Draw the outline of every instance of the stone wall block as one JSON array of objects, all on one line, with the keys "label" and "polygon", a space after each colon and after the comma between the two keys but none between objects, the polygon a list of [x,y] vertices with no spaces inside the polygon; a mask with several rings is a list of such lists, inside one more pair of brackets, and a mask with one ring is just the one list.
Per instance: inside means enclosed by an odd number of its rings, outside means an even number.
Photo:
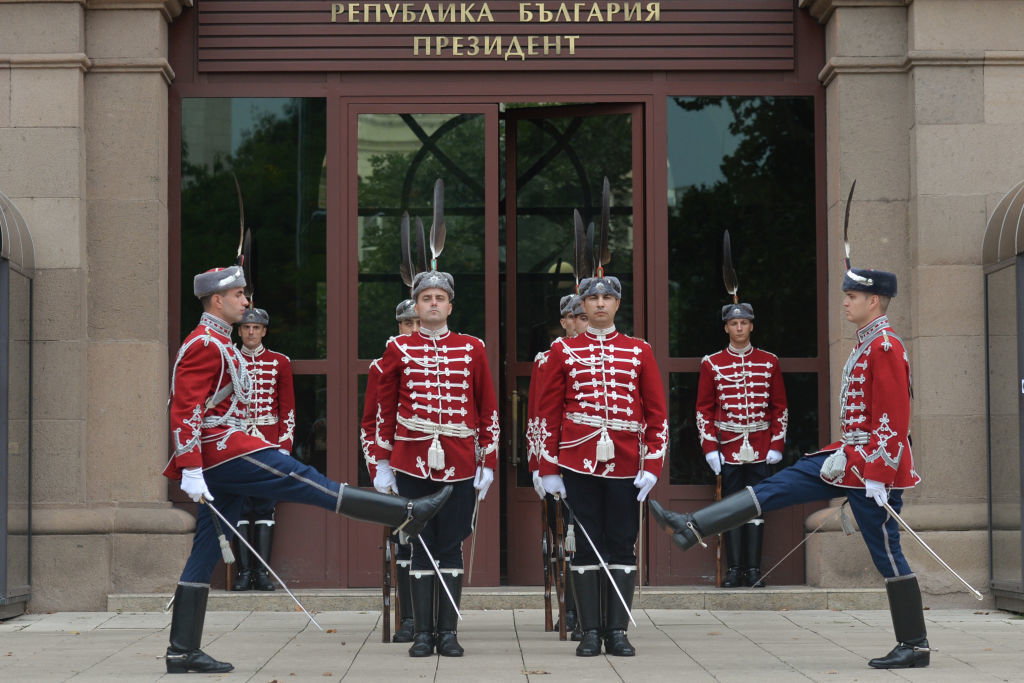
[{"label": "stone wall block", "polygon": [[[907,99],[907,76],[903,74],[841,74],[830,87],[837,88],[838,152],[841,156],[844,178],[857,179],[856,200],[886,200],[905,199],[909,198],[910,165],[908,133],[912,124]],[[849,185],[844,183],[843,198]]]},{"label": "stone wall block", "polygon": [[911,356],[914,373],[915,410],[919,416],[952,416],[977,415],[979,420],[984,420],[985,400],[985,346],[983,336],[946,336],[917,337],[911,344]]},{"label": "stone wall block", "polygon": [[165,344],[167,336],[167,318],[165,306],[141,305],[140,295],[150,302],[166,301],[166,206],[157,200],[141,201],[89,201],[87,207],[89,270],[89,333],[92,340],[142,340]]},{"label": "stone wall block", "polygon": [[4,193],[11,197],[80,197],[83,167],[82,150],[83,131],[75,128],[0,128],[0,187]]},{"label": "stone wall block", "polygon": [[108,59],[127,58],[166,59],[168,52],[168,39],[167,22],[159,11],[113,11],[100,9],[95,11],[89,11],[86,16],[86,43],[89,56],[94,59]]},{"label": "stone wall block", "polygon": [[77,197],[38,198],[34,197],[10,197],[24,218],[32,235],[36,267],[40,269],[64,269],[84,266],[84,248],[85,238],[83,206],[82,200]]},{"label": "stone wall block", "polygon": [[919,195],[914,200],[916,216],[913,223],[917,258],[914,260],[920,265],[980,265],[984,233],[989,214],[985,195],[951,195],[947,196]]},{"label": "stone wall block", "polygon": [[983,195],[996,191],[1005,192],[1024,177],[1024,157],[1019,153],[1024,147],[1024,124],[1008,124],[917,125],[914,131],[917,154],[915,160],[918,193],[925,195],[961,196],[978,194]]},{"label": "stone wall block", "polygon": [[[90,502],[152,501],[165,499],[167,482],[161,474],[169,456],[169,445],[166,406],[168,392],[166,344],[153,343],[93,342],[89,348],[89,432],[88,439],[89,465],[88,498]],[[117,472],[119,476],[111,477],[110,472]]]},{"label": "stone wall block", "polygon": [[85,419],[86,385],[86,343],[81,341],[40,341],[35,343],[33,354],[33,377],[34,419]]},{"label": "stone wall block", "polygon": [[912,311],[914,319],[913,328],[918,336],[941,336],[945,335],[966,336],[976,335],[984,330],[985,322],[984,307],[978,303],[984,301],[982,272],[979,266],[923,266],[915,268],[916,289],[923,294],[916,298]]},{"label": "stone wall block", "polygon": [[11,102],[11,70],[5,66],[0,68],[0,128],[5,128],[10,126],[11,112],[10,114]]},{"label": "stone wall block", "polygon": [[[979,101],[984,106],[984,121],[991,124],[1024,123],[1024,66],[1006,66],[986,65],[984,72],[984,92]],[[1019,47],[1024,48],[1024,39]]]},{"label": "stone wall block", "polygon": [[1018,0],[925,0],[916,0],[910,4],[910,49],[922,51],[989,50],[1012,50],[1022,48],[1020,27],[1024,25],[1024,4]]},{"label": "stone wall block", "polygon": [[40,419],[34,415],[33,422],[32,504],[59,503],[81,503],[85,497],[83,465],[86,446],[86,425],[84,420],[62,419]]},{"label": "stone wall block", "polygon": [[914,91],[913,104],[916,124],[980,123],[986,119],[988,69],[983,73],[981,66],[917,66],[910,75]]},{"label": "stone wall block", "polygon": [[826,54],[846,57],[855,56],[872,57],[905,55],[907,50],[907,11],[905,7],[867,7],[860,6],[852,8],[838,7],[834,20],[828,23],[841,27],[834,35],[834,51]]},{"label": "stone wall block", "polygon": [[81,4],[77,2],[39,2],[35,3],[3,2],[0,6],[0,27],[17,27],[17,30],[3,29],[2,52],[10,54],[36,54],[79,53],[84,52],[84,18]]},{"label": "stone wall block", "polygon": [[[86,78],[86,124],[90,134],[87,140],[88,173],[87,180],[88,196],[91,201],[108,199],[133,200],[157,200],[166,203],[167,183],[167,86],[161,74],[155,73],[102,72],[88,74]],[[132,102],[131,108],[123,106],[124,102]]]},{"label": "stone wall block", "polygon": [[78,340],[84,336],[86,279],[86,275],[80,268],[38,270],[33,287],[33,311],[34,315],[33,338],[38,341]]},{"label": "stone wall block", "polygon": [[173,594],[180,574],[191,548],[191,536],[187,534],[170,535],[166,534],[114,534],[113,538],[113,556],[111,566],[110,593],[160,593]]},{"label": "stone wall block", "polygon": [[32,573],[32,597],[28,606],[32,612],[60,611],[64,612],[83,611],[105,611],[111,571],[111,536],[103,534],[84,535],[34,535],[32,541],[33,554]]},{"label": "stone wall block", "polygon": [[81,127],[83,119],[83,72],[77,68],[16,68],[11,71],[11,125],[18,127]]},{"label": "stone wall block", "polygon": [[923,481],[914,491],[915,501],[921,502],[948,503],[953,491],[957,502],[987,503],[988,497],[988,480],[986,442],[987,436],[985,418],[976,416],[938,416],[925,415],[917,417],[913,431],[914,445],[913,450],[915,466]]}]

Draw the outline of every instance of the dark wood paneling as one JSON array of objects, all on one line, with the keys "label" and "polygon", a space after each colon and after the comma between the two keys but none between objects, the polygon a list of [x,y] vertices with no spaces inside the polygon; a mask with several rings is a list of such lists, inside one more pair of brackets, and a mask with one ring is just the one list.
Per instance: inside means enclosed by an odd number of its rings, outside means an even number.
[{"label": "dark wood paneling", "polygon": [[[390,22],[383,6],[411,5],[419,13],[423,7],[474,6],[476,15],[484,3],[417,2],[355,3],[361,7],[381,7],[382,21],[348,23],[344,13],[332,24],[330,2],[305,2],[205,0],[198,4],[197,63],[199,72],[442,70],[711,70],[790,70],[794,69],[796,8],[793,0],[696,0],[638,4],[660,4],[660,21],[624,22],[620,12],[612,22],[520,22],[518,9],[521,3],[535,10],[539,3],[498,0],[487,2],[494,22]],[[450,47],[440,55],[414,55],[415,37],[479,37],[480,53],[470,57],[468,44],[462,45],[463,56],[454,56]],[[525,53],[528,37],[535,36],[538,54],[506,58],[508,43],[516,36]],[[544,38],[561,37],[561,54],[543,54]],[[483,39],[501,37],[503,51],[484,55]],[[607,9],[609,2],[566,3],[567,7],[581,4],[586,15],[592,3]],[[574,54],[569,54],[567,35],[576,35]],[[545,8],[557,11],[562,2],[543,2]],[[621,6],[637,4],[620,1]]]}]

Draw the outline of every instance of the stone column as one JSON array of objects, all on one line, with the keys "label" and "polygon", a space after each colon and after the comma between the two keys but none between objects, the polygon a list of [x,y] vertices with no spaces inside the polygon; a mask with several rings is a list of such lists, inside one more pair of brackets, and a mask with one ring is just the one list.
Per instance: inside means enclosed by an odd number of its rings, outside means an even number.
[{"label": "stone column", "polygon": [[[802,0],[801,4],[827,26],[827,67],[822,71],[827,110],[830,283],[830,344],[834,387],[851,343],[851,329],[839,310],[844,199],[852,181],[857,179],[850,230],[854,264],[893,270],[900,277],[900,291],[889,314],[910,349],[914,386],[912,429],[915,465],[924,482],[906,497],[905,517],[929,544],[980,591],[988,589],[987,466],[985,412],[984,307],[980,261],[986,217],[1003,193],[1024,177],[1024,165],[1018,152],[1024,144],[1023,40],[1016,28],[1024,17],[1024,2],[931,0],[853,2]],[[808,582],[819,586],[880,584],[863,548],[842,536],[834,522],[808,542]],[[902,545],[927,594],[942,605],[978,603],[906,534]],[[811,530],[831,511],[823,511],[807,520]],[[832,432],[839,432],[835,411]]]},{"label": "stone column", "polygon": [[160,472],[167,457],[165,404],[167,393],[167,88],[172,76],[167,61],[168,23],[182,8],[177,0],[30,2],[5,0],[0,3],[0,26],[6,27],[0,55],[0,189],[10,196],[26,219],[35,243],[33,493],[32,610],[105,610],[108,593],[171,590],[187,550],[192,517],[170,506]]}]

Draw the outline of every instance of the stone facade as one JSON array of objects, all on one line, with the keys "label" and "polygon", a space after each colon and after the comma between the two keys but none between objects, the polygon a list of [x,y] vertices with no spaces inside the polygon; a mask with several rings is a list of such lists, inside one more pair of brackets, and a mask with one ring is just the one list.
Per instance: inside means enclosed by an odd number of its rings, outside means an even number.
[{"label": "stone facade", "polygon": [[[36,248],[33,611],[106,609],[106,594],[171,590],[187,552],[193,519],[167,502],[167,482],[159,475],[166,459],[168,184],[168,27],[188,0],[114,0],[40,1],[0,0],[0,189],[12,198],[30,225]],[[800,0],[799,5],[826,27],[827,63],[820,77],[826,88],[829,255],[841,254],[842,213],[848,188],[857,179],[851,222],[854,264],[896,271],[901,290],[889,313],[911,349],[915,387],[914,412],[915,458],[925,483],[908,496],[907,518],[931,545],[980,589],[987,587],[987,492],[981,244],[987,217],[1003,193],[1024,176],[1024,72],[1024,0]],[[863,547],[829,523],[808,542],[808,582],[817,586],[879,585]],[[850,348],[852,332],[839,307],[842,265],[834,258],[829,264],[831,373],[835,380]],[[904,544],[926,592],[943,604],[969,604],[970,598],[908,538]],[[825,511],[807,520],[808,529],[816,528]]]}]

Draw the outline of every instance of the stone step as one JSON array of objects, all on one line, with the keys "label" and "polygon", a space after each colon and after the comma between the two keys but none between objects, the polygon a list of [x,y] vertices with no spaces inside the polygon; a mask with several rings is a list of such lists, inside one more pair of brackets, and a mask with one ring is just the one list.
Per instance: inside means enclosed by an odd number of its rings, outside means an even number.
[{"label": "stone step", "polygon": [[[762,588],[716,589],[692,586],[644,587],[642,593],[634,597],[634,607],[653,609],[724,610],[837,610],[888,609],[885,588],[817,588],[802,586],[785,586]],[[463,588],[461,608],[485,610],[514,609],[543,609],[543,588],[534,586]],[[381,591],[377,589],[300,589],[292,591],[309,611],[376,611],[381,607]],[[209,611],[252,611],[285,612],[299,609],[283,589],[272,592],[230,592],[222,590],[211,590],[208,603]],[[110,594],[106,608],[112,612],[155,612],[163,610],[170,598],[170,594]]]}]

